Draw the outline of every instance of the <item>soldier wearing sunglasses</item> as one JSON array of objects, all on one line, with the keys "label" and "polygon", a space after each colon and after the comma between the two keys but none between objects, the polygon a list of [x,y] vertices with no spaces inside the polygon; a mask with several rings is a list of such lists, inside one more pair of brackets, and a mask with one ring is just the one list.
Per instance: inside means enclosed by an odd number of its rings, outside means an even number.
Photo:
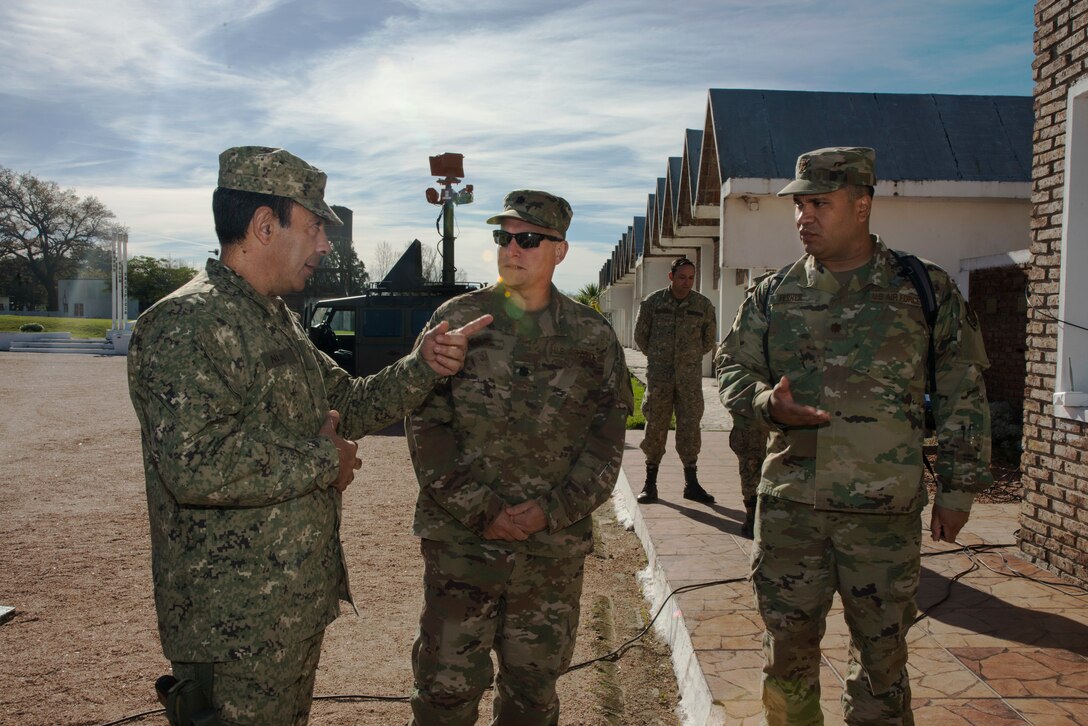
[{"label": "soldier wearing sunglasses", "polygon": [[554,268],[564,260],[569,247],[565,237],[573,213],[567,201],[545,192],[520,189],[507,195],[503,211],[489,219],[498,249],[499,280],[495,285],[454,298],[439,308],[428,327],[447,319],[453,327],[489,311],[495,321],[474,339],[462,372],[446,379],[408,419],[409,444],[420,487],[414,522],[424,561],[424,602],[414,654],[413,724],[475,724],[480,697],[493,679],[491,650],[497,654],[493,724],[557,724],[559,708],[555,682],[570,664],[577,629],[584,558],[592,549],[591,512],[608,499],[619,473],[627,416],[634,404],[623,354],[612,328],[598,313],[560,293],[552,283]]}]

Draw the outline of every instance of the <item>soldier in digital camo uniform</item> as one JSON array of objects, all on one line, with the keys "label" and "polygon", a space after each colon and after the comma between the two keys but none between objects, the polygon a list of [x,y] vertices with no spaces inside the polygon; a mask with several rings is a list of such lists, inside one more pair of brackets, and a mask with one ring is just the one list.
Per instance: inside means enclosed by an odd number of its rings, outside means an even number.
[{"label": "soldier in digital camo uniform", "polygon": [[414,522],[424,562],[424,602],[412,658],[415,681],[411,702],[414,723],[422,726],[474,724],[480,697],[493,680],[491,650],[498,660],[492,723],[508,726],[555,725],[560,715],[555,681],[569,666],[577,631],[584,558],[593,548],[591,512],[610,497],[620,468],[627,416],[633,407],[628,371],[614,331],[597,312],[562,295],[551,282],[555,267],[567,255],[566,233],[573,213],[565,200],[541,191],[519,190],[506,196],[503,212],[492,217],[500,277],[496,285],[451,299],[435,315],[454,324],[487,313],[495,322],[475,338],[461,373],[444,381],[408,421],[409,446],[420,486]]},{"label": "soldier in digital camo uniform", "polygon": [[237,147],[223,152],[212,206],[222,259],[209,259],[204,272],[145,312],[136,323],[128,354],[129,392],[140,423],[150,523],[154,590],[162,648],[179,682],[170,692],[167,712],[172,724],[204,723],[299,724],[307,721],[324,628],[339,614],[339,599],[351,600],[339,534],[341,497],[360,464],[354,440],[397,419],[423,400],[439,378],[461,369],[467,337],[487,319],[448,334],[446,325],[436,326],[415,352],[370,378],[352,378],[311,345],[303,328],[278,295],[300,290],[330,249],[324,225],[342,223],[324,200],[326,174],[286,151],[264,147]]},{"label": "soldier in digital camo uniform", "polygon": [[675,446],[683,467],[685,478],[684,498],[710,505],[716,501],[697,480],[697,462],[701,447],[700,423],[704,410],[702,387],[702,357],[714,349],[717,334],[715,311],[710,300],[693,289],[696,273],[695,264],[682,256],[673,261],[668,277],[670,285],[651,294],[640,303],[634,330],[634,342],[647,358],[647,378],[642,409],[646,422],[645,435],[641,447],[646,456],[646,478],[644,487],[637,498],[641,504],[658,501],[657,480],[660,463],[664,455],[670,421],[675,410],[676,422]]},{"label": "soldier in digital camo uniform", "polygon": [[[741,528],[741,535],[749,539],[754,536],[755,512],[757,497],[757,491],[766,450],[768,435],[767,429],[751,418],[731,412],[732,425],[728,440],[730,448],[737,457],[743,504],[745,509],[745,519]],[[750,296],[757,285],[773,273],[767,273],[757,278],[746,292]]]},{"label": "soldier in digital camo uniform", "polygon": [[[835,591],[840,594],[852,640],[842,705],[846,724],[912,724],[906,637],[915,617],[922,529],[920,514],[928,499],[923,480],[923,444],[929,332],[917,292],[879,236],[869,234],[875,155],[869,148],[834,147],[800,155],[795,179],[778,194],[793,197],[797,229],[804,252],[771,296],[769,315],[762,313],[767,280],[745,301],[715,360],[722,400],[730,410],[755,419],[771,431],[759,491],[751,569],[758,608],[765,625],[764,646],[763,713],[767,724],[822,724],[819,686],[820,640]],[[982,371],[988,366],[977,319],[945,270],[926,262],[940,308],[934,326],[938,455],[936,500],[929,526],[932,539],[952,542],[968,518],[975,493],[990,485],[990,426]],[[765,363],[763,337],[766,329],[770,368]]]}]

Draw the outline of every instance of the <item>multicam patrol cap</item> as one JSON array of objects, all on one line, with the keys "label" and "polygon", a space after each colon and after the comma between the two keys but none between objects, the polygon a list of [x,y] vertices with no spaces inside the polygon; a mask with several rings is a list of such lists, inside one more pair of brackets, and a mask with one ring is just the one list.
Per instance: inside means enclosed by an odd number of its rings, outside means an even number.
[{"label": "multicam patrol cap", "polygon": [[498,224],[504,218],[517,218],[534,225],[557,231],[559,235],[565,237],[573,215],[572,209],[566,200],[543,191],[527,190],[515,190],[506,196],[504,202],[504,211],[487,219],[486,224]]},{"label": "multicam patrol cap", "polygon": [[780,196],[822,194],[835,191],[847,185],[874,186],[876,181],[874,170],[875,166],[875,150],[867,147],[829,147],[803,153],[797,158],[795,179],[776,194]]},{"label": "multicam patrol cap", "polygon": [[218,186],[224,188],[285,197],[294,201],[332,225],[344,224],[323,199],[327,177],[324,172],[283,149],[259,146],[243,146],[228,149],[220,154],[220,164]]}]

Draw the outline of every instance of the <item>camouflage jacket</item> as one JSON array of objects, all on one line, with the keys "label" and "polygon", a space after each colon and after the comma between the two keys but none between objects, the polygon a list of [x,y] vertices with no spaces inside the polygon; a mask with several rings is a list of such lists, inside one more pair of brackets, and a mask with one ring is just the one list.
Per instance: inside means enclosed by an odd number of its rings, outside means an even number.
[{"label": "camouflage jacket", "polygon": [[[770,280],[763,281],[741,307],[732,328],[721,345],[715,360],[721,399],[731,411],[760,420],[772,432],[758,492],[813,505],[817,509],[901,514],[920,510],[928,500],[923,481],[924,401],[929,337],[920,302],[912,282],[898,275],[898,266],[881,240],[874,235],[876,247],[867,279],[852,278],[847,290],[808,254],[794,264],[770,299],[768,346],[772,371],[767,371],[762,339],[768,324],[761,304]],[[969,512],[975,493],[991,484],[989,411],[982,374],[988,364],[977,319],[946,272],[926,262],[940,306],[933,333],[936,355],[936,396],[938,505]],[[826,426],[780,427],[769,416],[770,391],[780,376],[788,377],[795,401],[827,410],[832,419]]]},{"label": "camouflage jacket", "polygon": [[651,294],[640,303],[634,330],[635,344],[647,357],[647,379],[669,379],[682,376],[702,378],[702,356],[714,349],[717,333],[714,307],[710,300],[693,289],[684,300],[678,300],[672,296],[670,288],[664,288]]},{"label": "camouflage jacket", "polygon": [[614,331],[598,313],[565,297],[552,286],[550,306],[540,314],[526,314],[508,303],[499,285],[455,297],[437,310],[428,327],[443,319],[458,327],[487,312],[495,316],[494,322],[473,338],[463,371],[445,380],[408,420],[409,447],[420,485],[413,530],[418,537],[453,543],[483,543],[482,533],[504,507],[537,498],[547,516],[548,527],[523,542],[496,541],[491,544],[545,556],[574,556],[592,551],[591,513],[611,494],[620,469],[627,416],[633,407],[629,375]]},{"label": "camouflage jacket", "polygon": [[136,323],[127,358],[130,395],[140,422],[150,523],[154,588],[163,651],[169,660],[207,662],[254,655],[313,635],[338,616],[338,597],[350,599],[339,534],[340,494],[329,486],[338,474],[338,456],[334,444],[317,434],[330,408],[343,414],[338,433],[353,440],[396,420],[425,398],[437,377],[418,356],[410,356],[370,378],[354,379],[311,346],[302,327],[280,298],[264,297],[222,263],[210,259],[204,272],[144,313]]}]

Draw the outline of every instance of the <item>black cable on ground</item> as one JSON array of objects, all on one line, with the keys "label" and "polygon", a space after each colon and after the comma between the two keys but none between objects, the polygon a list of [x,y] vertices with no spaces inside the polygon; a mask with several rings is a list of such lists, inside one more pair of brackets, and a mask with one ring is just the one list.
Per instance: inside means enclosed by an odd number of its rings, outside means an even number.
[{"label": "black cable on ground", "polygon": [[600,661],[615,661],[635,643],[647,634],[673,596],[688,591],[719,585],[745,581],[748,577],[738,577],[729,579],[704,582],[679,587],[672,591],[665,597],[654,616],[644,628],[636,635],[607,654],[570,666],[562,675],[579,670]]},{"label": "black cable on ground", "polygon": [[[1088,596],[1088,588],[1073,584],[1045,580],[1013,571],[999,572],[978,559],[979,554],[1015,546],[1011,544],[994,544],[964,545],[957,542],[959,549],[949,549],[922,553],[921,557],[928,557],[963,554],[971,560],[971,566],[948,579],[948,588],[943,597],[920,612],[911,625],[917,624],[950,598],[954,583],[967,575],[984,567],[992,572],[1012,578],[1020,578],[1042,584],[1075,597]],[[675,595],[709,587],[746,581],[748,577],[733,578],[696,583],[679,587],[673,590],[666,596],[649,622],[641,631],[607,654],[570,666],[563,675],[585,668],[595,663],[605,661],[614,662],[649,632],[669,602]],[[314,701],[361,702],[408,702],[409,696],[379,696],[356,694],[315,696]],[[99,725],[102,726],[119,726],[151,716],[165,713],[165,709],[155,709]],[[1059,588],[1067,588],[1080,591],[1074,594]]]}]

